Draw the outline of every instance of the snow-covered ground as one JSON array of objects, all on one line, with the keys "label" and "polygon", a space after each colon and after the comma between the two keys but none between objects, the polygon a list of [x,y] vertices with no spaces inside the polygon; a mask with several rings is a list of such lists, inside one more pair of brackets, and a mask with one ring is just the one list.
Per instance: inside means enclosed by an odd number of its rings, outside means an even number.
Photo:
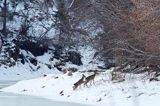
[{"label": "snow-covered ground", "polygon": [[130,74],[126,75],[126,81],[118,83],[114,83],[110,81],[111,77],[110,70],[106,71],[108,72],[103,72],[96,76],[95,79],[95,84],[90,85],[88,89],[88,87],[82,87],[75,90],[72,89],[74,83],[81,78],[82,74],[84,74],[87,76],[94,73],[85,72],[85,73],[78,72],[74,73],[71,77],[66,74],[52,74],[45,76],[47,77],[42,77],[34,79],[21,81],[14,85],[3,89],[1,89],[1,91],[10,92],[21,94],[32,95],[39,96],[58,101],[77,102],[79,103],[92,105],[99,106],[159,106],[160,102],[159,100],[160,96],[160,83],[158,82],[149,82],[145,76],[145,74],[143,75],[135,75],[137,76]]},{"label": "snow-covered ground", "polygon": [[42,69],[44,68],[46,69],[46,66],[42,66],[44,67],[42,68],[37,71],[32,71],[28,69],[31,69],[27,66],[29,65],[19,65],[17,64],[16,66],[8,68],[2,67],[0,67],[0,81],[7,81],[5,80],[11,81],[22,80],[34,78],[42,76],[46,74],[55,73],[61,73],[59,72],[55,69],[55,71],[53,70],[49,70],[49,69],[47,70]]},{"label": "snow-covered ground", "polygon": [[[39,96],[58,101],[76,102],[82,104],[86,104],[98,106],[151,106],[151,105],[155,106],[159,106],[160,102],[159,100],[160,96],[160,89],[159,91],[160,83],[158,82],[149,82],[146,74],[137,75],[127,74],[124,82],[116,83],[111,82],[111,70],[104,70],[107,72],[102,72],[97,75],[95,79],[95,83],[88,87],[83,87],[73,90],[73,84],[81,78],[84,73],[87,76],[94,73],[85,72],[85,73],[82,72],[92,69],[93,70],[100,66],[104,65],[102,61],[97,61],[99,59],[93,58],[96,51],[90,47],[81,47],[76,50],[82,55],[82,59],[83,65],[79,66],[74,65],[70,62],[67,62],[63,68],[77,68],[80,72],[74,72],[72,76],[68,76],[68,75],[58,71],[54,66],[54,65],[61,60],[54,59],[53,61],[49,61],[53,56],[53,54],[48,52],[42,56],[34,57],[26,52],[22,50],[21,51],[24,55],[35,58],[38,62],[37,66],[35,66],[29,62],[23,64],[17,61],[15,65],[11,67],[4,65],[0,65],[0,81],[5,80],[23,80],[14,85],[0,90],[1,91],[16,93],[21,94]],[[46,64],[53,66],[53,68],[49,69]]]},{"label": "snow-covered ground", "polygon": [[[60,60],[53,59],[55,61],[49,61],[53,54],[46,53],[43,56],[35,57],[39,65],[35,66],[29,62],[24,64],[18,62],[13,66],[11,67],[3,65],[0,66],[0,81],[5,80],[11,81],[12,80],[23,80],[12,86],[0,90],[2,91],[11,92],[21,94],[32,95],[44,97],[50,99],[59,101],[76,102],[84,104],[87,104],[99,106],[152,106],[150,105],[156,106],[160,105],[159,97],[160,98],[160,82],[149,82],[145,74],[141,75],[136,75],[128,74],[126,77],[126,81],[122,82],[116,83],[111,82],[111,70],[108,70],[97,75],[95,79],[95,83],[88,87],[82,87],[75,90],[72,89],[74,83],[81,78],[82,74],[88,75],[93,74],[88,72],[82,73],[84,71],[97,68],[97,66],[103,66],[103,62],[97,60],[93,58],[96,51],[90,47],[81,47],[76,50],[82,55],[82,59],[83,65],[81,66],[76,66],[69,62],[65,64],[64,68],[76,68],[81,72],[77,72],[70,76],[69,76],[60,72],[55,68],[49,69],[46,64],[53,66]],[[46,10],[42,11],[40,6],[33,3],[29,5],[35,8],[31,8],[25,11],[23,3],[19,3],[14,10],[10,5],[9,10],[15,12],[19,13],[19,16],[15,15],[12,21],[7,22],[7,28],[16,33],[14,34],[20,33],[22,29],[25,24],[26,19],[20,16],[24,16],[31,22],[26,25],[30,26],[29,28],[28,35],[31,36],[43,37],[46,36],[52,38],[56,35],[56,31],[54,27],[53,28],[54,22],[54,16],[56,9],[54,6],[49,10],[50,16],[46,17],[45,11]],[[88,31],[94,36],[102,30],[98,29],[95,31]],[[26,53],[22,50],[21,52],[26,56],[30,55]],[[44,75],[48,75],[45,78]],[[84,24],[81,25],[84,27]]]},{"label": "snow-covered ground", "polygon": [[49,59],[50,59],[52,55],[47,53],[42,56],[40,56],[36,57],[37,62],[38,60],[38,64],[39,65],[35,66],[31,63],[30,62],[23,64],[20,62],[16,62],[16,65],[15,65],[11,67],[5,65],[1,65],[0,68],[0,78],[1,82],[3,79],[3,81],[10,80],[8,81],[17,80],[22,80],[34,78],[42,76],[45,74],[57,73],[61,73],[55,68],[53,69],[49,69],[46,64],[51,64],[56,61],[50,62]]},{"label": "snow-covered ground", "polygon": [[[25,52],[27,51],[21,50],[21,53],[26,57],[28,56],[33,58],[37,60],[37,64],[36,66],[29,62],[27,62],[24,64],[23,64],[20,62],[16,62],[16,65],[15,65],[11,67],[5,65],[1,65],[0,68],[0,80],[22,80],[31,79],[35,78],[40,77],[46,74],[56,74],[60,73],[54,65],[58,62],[60,62],[61,61],[54,58],[51,62],[51,58],[52,58],[54,54],[49,52],[52,52],[50,51],[41,56],[34,57],[29,51],[29,53]],[[71,68],[76,68],[80,71],[86,71],[92,69],[96,69],[98,65],[99,66],[103,66],[105,64],[101,61],[97,61],[99,60],[95,58],[93,58],[95,52],[97,52],[91,47],[88,46],[84,47],[80,47],[75,51],[82,55],[82,61],[83,65],[79,66],[75,65],[70,62],[67,62],[64,67],[64,69]],[[53,66],[52,67],[50,70],[47,65]],[[0,61],[3,61],[3,59],[1,56],[2,60]]]}]

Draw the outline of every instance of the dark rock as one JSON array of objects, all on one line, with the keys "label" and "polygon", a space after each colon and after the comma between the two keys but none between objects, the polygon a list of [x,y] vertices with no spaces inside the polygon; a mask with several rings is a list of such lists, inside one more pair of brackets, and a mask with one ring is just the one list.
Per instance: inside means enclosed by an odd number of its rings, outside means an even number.
[{"label": "dark rock", "polygon": [[16,65],[16,62],[10,62],[8,66],[11,67]]},{"label": "dark rock", "polygon": [[72,67],[74,68],[68,68],[68,71],[75,72],[79,71],[77,70],[79,69]]},{"label": "dark rock", "polygon": [[100,98],[96,101],[98,102],[102,101],[102,98]]},{"label": "dark rock", "polygon": [[97,72],[99,70],[89,70],[86,72]]},{"label": "dark rock", "polygon": [[47,86],[42,86],[42,88],[45,88]]},{"label": "dark rock", "polygon": [[159,79],[157,78],[150,78],[149,81],[159,81]]},{"label": "dark rock", "polygon": [[159,77],[160,75],[160,73],[156,73],[155,76],[155,77]]},{"label": "dark rock", "polygon": [[61,90],[59,94],[62,96],[64,95],[64,91],[62,89],[62,92]]},{"label": "dark rock", "polygon": [[19,41],[14,39],[13,41],[17,46],[18,44],[19,48],[24,50],[27,51],[31,52],[34,56],[40,56],[47,52],[48,52],[48,46],[46,45],[39,44],[39,43],[28,40],[23,41]]},{"label": "dark rock", "polygon": [[24,64],[25,64],[25,58],[23,54],[19,54],[19,58],[21,59],[21,63]]},{"label": "dark rock", "polygon": [[50,64],[46,64],[48,68],[48,69],[52,69],[52,66]]},{"label": "dark rock", "polygon": [[29,58],[29,60],[33,65],[37,66],[37,62],[38,63],[36,59],[32,58]]},{"label": "dark rock", "polygon": [[66,96],[69,97],[70,97],[70,95]]},{"label": "dark rock", "polygon": [[19,51],[20,51],[18,47],[16,46],[12,48],[9,48],[8,52],[10,57],[14,59],[16,62],[19,57]]},{"label": "dark rock", "polygon": [[54,61],[54,57],[53,57],[48,60],[50,61]]},{"label": "dark rock", "polygon": [[16,61],[18,61],[20,58],[21,63],[24,64],[25,64],[25,58],[23,54],[20,54],[20,50],[18,46],[12,46],[14,47],[10,47],[6,49],[6,52],[8,52],[9,56],[10,57],[14,59]]},{"label": "dark rock", "polygon": [[41,67],[39,66],[35,69],[39,70]]},{"label": "dark rock", "polygon": [[38,71],[32,67],[32,66],[28,66],[30,67],[30,71]]},{"label": "dark rock", "polygon": [[117,66],[114,64],[109,64],[106,69],[109,69],[115,67]]},{"label": "dark rock", "polygon": [[62,68],[59,66],[55,67],[60,71],[62,71]]},{"label": "dark rock", "polygon": [[54,78],[54,79],[58,79],[60,77],[57,76],[55,77]]},{"label": "dark rock", "polygon": [[59,71],[63,71],[61,67],[66,65],[65,64],[64,62],[58,62],[53,66],[56,67]]},{"label": "dark rock", "polygon": [[108,69],[108,67],[101,66],[97,66],[97,68],[102,69]]},{"label": "dark rock", "polygon": [[44,74],[43,77],[46,77],[48,75]]},{"label": "dark rock", "polygon": [[61,51],[63,50],[62,46],[58,45],[54,45],[55,50],[54,50],[53,54],[54,52],[54,58],[59,59],[60,59],[63,52]]},{"label": "dark rock", "polygon": [[24,92],[28,90],[24,89],[21,91]]},{"label": "dark rock", "polygon": [[74,51],[69,51],[67,54],[68,59],[66,60],[69,61],[76,65],[82,65],[81,56],[80,54]]},{"label": "dark rock", "polygon": [[73,72],[69,71],[68,71],[67,75],[70,76],[74,75],[73,74]]}]

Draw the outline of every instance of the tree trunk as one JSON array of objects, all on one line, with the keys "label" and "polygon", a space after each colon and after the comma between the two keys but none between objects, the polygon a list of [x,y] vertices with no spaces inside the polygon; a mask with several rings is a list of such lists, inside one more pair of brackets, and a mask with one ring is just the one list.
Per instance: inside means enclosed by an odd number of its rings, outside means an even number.
[{"label": "tree trunk", "polygon": [[69,45],[68,42],[70,42],[69,39],[70,41],[71,32],[71,28],[69,16],[68,9],[66,6],[66,1],[64,0],[54,0],[55,2],[55,3],[57,10],[56,16],[59,22],[58,26],[59,32],[59,40],[62,41],[63,41],[63,42],[62,46]]},{"label": "tree trunk", "polygon": [[5,36],[6,38],[7,34],[7,29],[6,25],[7,21],[7,0],[4,0],[2,12],[3,16],[3,27],[2,32],[3,36]]}]

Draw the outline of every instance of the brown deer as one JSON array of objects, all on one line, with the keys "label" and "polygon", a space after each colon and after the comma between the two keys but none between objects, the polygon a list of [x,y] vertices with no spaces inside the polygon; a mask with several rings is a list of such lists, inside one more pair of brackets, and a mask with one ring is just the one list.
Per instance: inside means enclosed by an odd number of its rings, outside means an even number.
[{"label": "brown deer", "polygon": [[79,80],[75,83],[74,82],[73,90],[76,90],[79,85],[81,88],[81,83],[82,85],[85,81],[86,76],[83,74],[81,79]]},{"label": "brown deer", "polygon": [[86,78],[84,83],[84,87],[87,86],[88,87],[87,83],[91,82],[90,83],[91,86],[92,81],[94,83],[95,76],[97,75],[97,71],[99,70],[95,70],[94,72],[95,73],[87,77]]}]

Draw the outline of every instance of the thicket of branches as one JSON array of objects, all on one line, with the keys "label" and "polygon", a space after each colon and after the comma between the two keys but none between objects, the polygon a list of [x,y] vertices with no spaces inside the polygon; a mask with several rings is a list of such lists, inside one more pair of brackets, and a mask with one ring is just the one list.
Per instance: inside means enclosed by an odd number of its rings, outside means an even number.
[{"label": "thicket of branches", "polygon": [[77,45],[81,43],[83,44],[87,43],[88,40],[92,40],[89,38],[93,38],[89,35],[91,35],[91,32],[95,31],[97,28],[97,22],[93,16],[93,8],[91,2],[93,0],[59,0],[55,0],[56,2],[54,3],[58,4],[57,9],[58,7],[57,15],[56,13],[57,21],[56,27],[59,32],[58,34],[59,36],[59,40],[64,42],[64,46],[72,46]]},{"label": "thicket of branches", "polygon": [[146,71],[150,70],[154,71],[159,72],[160,58],[160,29],[159,31],[160,25],[160,1],[158,0],[95,0],[94,4],[96,16],[97,16],[97,19],[103,26],[104,33],[99,34],[99,49],[101,56],[103,56],[107,64],[109,59],[110,60],[114,61],[115,65],[119,67],[117,70],[118,71],[134,72],[137,73],[141,71]]}]

